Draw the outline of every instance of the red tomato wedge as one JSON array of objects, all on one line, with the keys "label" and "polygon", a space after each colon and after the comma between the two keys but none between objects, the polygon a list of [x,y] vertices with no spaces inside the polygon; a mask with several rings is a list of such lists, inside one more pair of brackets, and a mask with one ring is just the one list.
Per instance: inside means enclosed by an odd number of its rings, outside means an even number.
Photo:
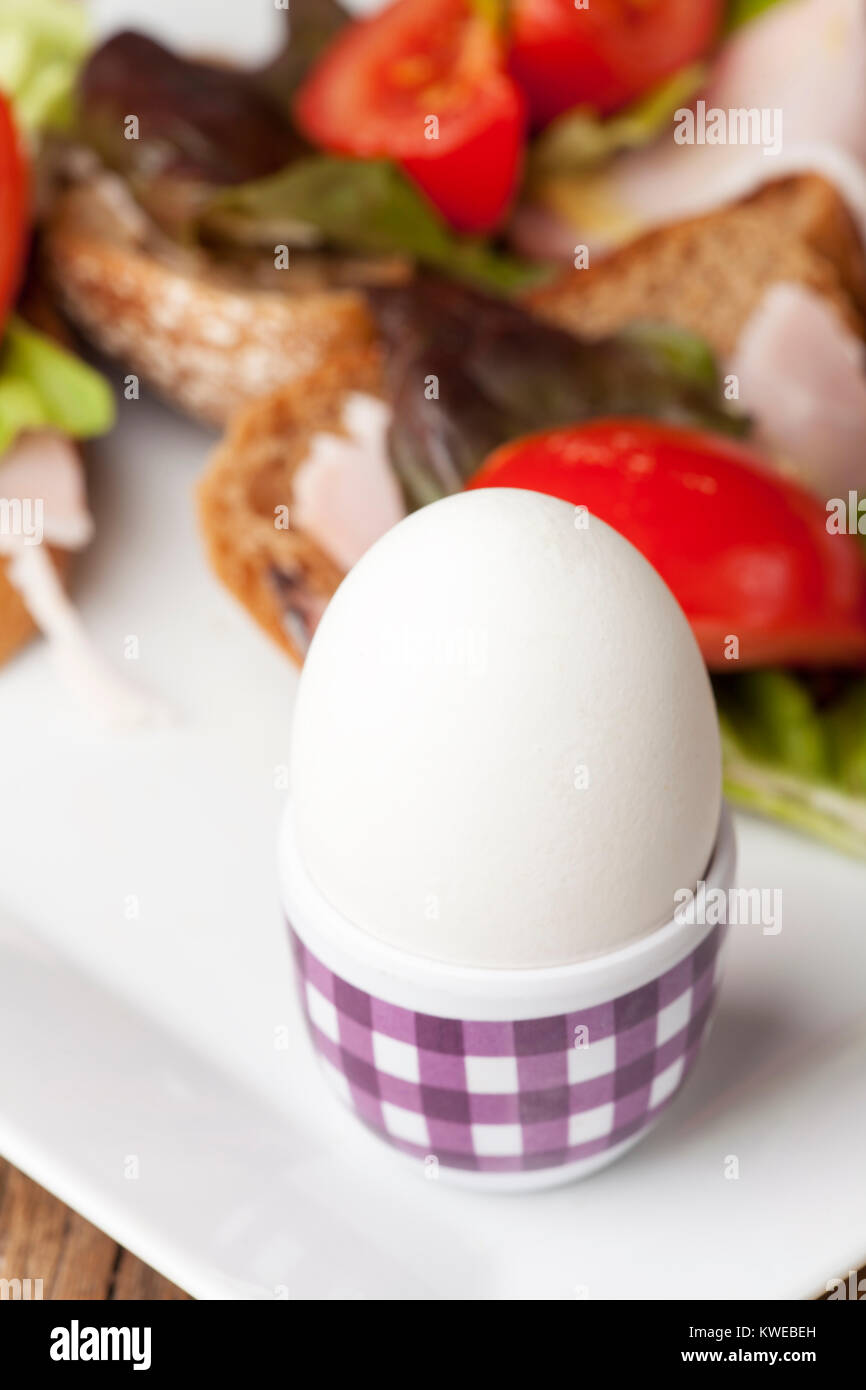
[{"label": "red tomato wedge", "polygon": [[400,0],[373,18],[350,25],[338,35],[300,89],[293,108],[300,127],[312,142],[339,153],[394,159],[402,167],[454,227],[468,233],[488,232],[501,220],[513,197],[521,168],[525,133],[525,102],[505,68],[502,46],[491,25],[465,0]]},{"label": "red tomato wedge", "polygon": [[534,124],[542,125],[574,106],[586,105],[605,116],[633,101],[684,66],[703,56],[718,36],[724,11],[724,0],[589,0],[585,8],[578,8],[573,0],[513,0],[511,69],[528,96]]},{"label": "red tomato wedge", "polygon": [[28,242],[28,185],[27,168],[8,102],[0,94],[0,333],[15,299],[20,283]]},{"label": "red tomato wedge", "polygon": [[[468,486],[522,488],[552,495],[586,508],[621,533],[647,558],[670,588],[688,618],[709,667],[716,670],[778,663],[811,666],[861,664],[866,658],[866,561],[854,536],[828,534],[825,506],[808,492],[767,472],[759,457],[745,447],[707,434],[637,419],[608,419],[528,437],[494,451]],[[738,660],[726,656],[731,636],[739,640]]]}]

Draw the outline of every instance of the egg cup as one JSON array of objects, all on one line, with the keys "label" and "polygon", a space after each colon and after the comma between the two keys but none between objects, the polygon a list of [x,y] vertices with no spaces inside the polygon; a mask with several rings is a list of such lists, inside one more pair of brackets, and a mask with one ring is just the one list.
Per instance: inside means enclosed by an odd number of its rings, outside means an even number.
[{"label": "egg cup", "polygon": [[[308,876],[298,852],[290,803],[281,830],[282,893],[294,948],[298,985],[312,1043],[332,1087],[369,1129],[432,1175],[457,1184],[492,1190],[523,1191],[558,1185],[589,1174],[616,1160],[646,1134],[674,1097],[694,1063],[714,1009],[725,926],[672,920],[621,949],[573,964],[532,969],[458,967],[402,952],[353,925],[327,902]],[[735,847],[730,814],[724,805],[715,848],[704,878],[708,890],[729,888],[734,875]]]}]

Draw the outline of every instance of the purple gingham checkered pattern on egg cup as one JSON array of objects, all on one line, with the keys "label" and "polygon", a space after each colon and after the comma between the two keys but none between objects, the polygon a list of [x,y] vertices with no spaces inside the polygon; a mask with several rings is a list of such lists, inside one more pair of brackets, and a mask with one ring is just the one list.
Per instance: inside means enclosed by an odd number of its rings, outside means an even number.
[{"label": "purple gingham checkered pattern on egg cup", "polygon": [[312,1040],[336,1089],[368,1126],[401,1151],[424,1162],[432,1156],[444,1167],[488,1173],[512,1173],[551,1168],[597,1157],[626,1144],[651,1124],[671,1101],[695,1060],[714,1003],[718,954],[724,928],[716,926],[689,955],[657,979],[608,1002],[570,1013],[513,1022],[471,1021],[432,1016],[387,1003],[351,985],[320,962],[293,931],[292,935],[301,997]]},{"label": "purple gingham checkered pattern on egg cup", "polygon": [[[301,998],[313,1045],[334,1088],[368,1128],[403,1153],[453,1181],[508,1190],[525,1190],[570,1180],[610,1163],[646,1133],[674,1096],[693,1065],[714,1005],[725,928],[675,919],[611,953],[560,967],[514,970],[454,966],[401,952],[354,926],[325,899],[307,873],[299,854],[289,805],[281,830],[280,853],[283,904],[291,927]],[[730,815],[724,808],[714,854],[704,876],[708,889],[727,888],[733,880],[735,853]]]}]

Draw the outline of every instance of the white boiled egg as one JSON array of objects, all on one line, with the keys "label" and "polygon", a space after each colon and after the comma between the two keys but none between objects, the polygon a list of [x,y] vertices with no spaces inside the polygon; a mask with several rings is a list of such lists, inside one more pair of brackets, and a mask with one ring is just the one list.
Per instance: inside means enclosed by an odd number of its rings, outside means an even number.
[{"label": "white boiled egg", "polygon": [[293,802],[299,849],[310,878],[327,900],[360,930],[409,953],[459,965],[508,968],[553,966],[607,953],[670,920],[677,890],[696,887],[710,860],[719,822],[721,797],[719,733],[709,679],[688,623],[667,587],[634,547],[609,526],[564,502],[530,491],[491,489],[462,493],[421,509],[398,524],[372,547],[342,583],[316,633],[300,680],[292,748]]}]

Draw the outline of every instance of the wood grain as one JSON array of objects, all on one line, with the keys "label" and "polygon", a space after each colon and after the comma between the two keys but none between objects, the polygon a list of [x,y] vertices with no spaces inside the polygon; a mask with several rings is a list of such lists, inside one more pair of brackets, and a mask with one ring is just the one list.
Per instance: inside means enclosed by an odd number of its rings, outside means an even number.
[{"label": "wood grain", "polygon": [[189,1296],[0,1158],[0,1278],[43,1280],[42,1293],[45,1300],[67,1299],[100,1301],[117,1300],[185,1300]]}]

